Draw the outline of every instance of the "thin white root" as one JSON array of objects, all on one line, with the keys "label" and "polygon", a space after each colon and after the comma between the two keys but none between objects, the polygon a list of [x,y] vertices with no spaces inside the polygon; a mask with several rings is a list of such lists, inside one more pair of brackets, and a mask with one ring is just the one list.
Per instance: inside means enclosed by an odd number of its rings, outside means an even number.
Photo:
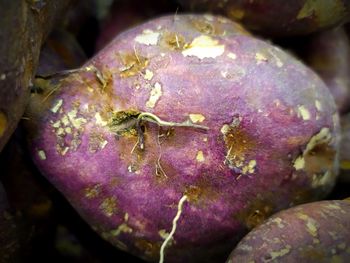
[{"label": "thin white root", "polygon": [[177,213],[172,222],[172,230],[162,244],[160,250],[160,256],[159,263],[163,263],[164,261],[164,251],[166,247],[169,242],[173,237],[175,233],[177,225],[177,221],[178,221],[181,215],[184,202],[188,199],[187,195],[184,195],[179,201],[178,205],[178,209]]}]

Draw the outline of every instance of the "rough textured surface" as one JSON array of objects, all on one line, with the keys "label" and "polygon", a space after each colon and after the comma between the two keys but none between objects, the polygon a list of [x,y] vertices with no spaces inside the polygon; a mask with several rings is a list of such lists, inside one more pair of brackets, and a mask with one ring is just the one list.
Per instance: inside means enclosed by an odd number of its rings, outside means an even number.
[{"label": "rough textured surface", "polygon": [[[37,94],[33,94],[28,113],[29,140],[33,158],[44,175],[60,190],[77,210],[101,236],[120,248],[151,261],[158,260],[160,247],[172,227],[172,222],[178,211],[179,200],[186,195],[173,239],[165,251],[165,262],[216,262],[225,260],[229,252],[244,234],[274,212],[292,205],[322,197],[332,188],[338,169],[337,161],[339,122],[335,104],[326,86],[312,71],[276,47],[251,37],[240,26],[220,17],[187,15],[164,17],[139,26],[120,35],[78,72],[65,78],[42,82]],[[193,127],[175,127],[159,120],[156,116],[165,121],[187,125],[204,125],[209,130]]]},{"label": "rough textured surface", "polygon": [[341,117],[341,133],[342,133],[340,152],[340,177],[341,181],[348,182],[349,184],[350,180],[350,114],[348,114]]},{"label": "rough textured surface", "polygon": [[326,262],[349,262],[350,258],[350,201],[324,201],[306,204],[282,211],[273,216],[242,239],[230,256],[227,263],[244,262],[287,262],[285,263],[299,262],[319,263]]},{"label": "rough textured surface", "polygon": [[282,36],[299,35],[311,33],[335,26],[349,19],[350,0],[297,0],[291,1],[269,0],[212,0],[178,0],[187,9],[192,11],[211,12],[222,14],[236,21],[239,21],[244,24],[250,29],[266,35]]},{"label": "rough textured surface", "polygon": [[304,58],[308,65],[315,70],[326,83],[335,99],[337,105],[340,112],[344,113],[349,109],[350,105],[350,43],[344,28],[340,27],[338,28],[320,33],[313,36],[307,41],[303,41]]},{"label": "rough textured surface", "polygon": [[0,35],[0,58],[1,56],[0,65],[0,152],[15,129],[23,113],[28,100],[30,87],[32,84],[32,80],[38,61],[40,48],[45,38],[57,19],[62,19],[62,12],[68,8],[70,0],[54,1],[45,1],[41,0],[37,1],[11,0],[5,0],[0,2],[0,24],[1,28]]}]

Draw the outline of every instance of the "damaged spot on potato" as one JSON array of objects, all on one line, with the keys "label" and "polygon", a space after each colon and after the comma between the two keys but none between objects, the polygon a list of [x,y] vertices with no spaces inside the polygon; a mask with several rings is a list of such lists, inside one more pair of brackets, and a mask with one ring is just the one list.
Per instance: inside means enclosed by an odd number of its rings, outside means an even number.
[{"label": "damaged spot on potato", "polygon": [[135,37],[135,41],[138,43],[146,45],[157,45],[160,34],[159,32],[155,32],[149,29],[147,29],[143,31],[142,34],[139,35]]},{"label": "damaged spot on potato", "polygon": [[91,153],[95,153],[105,148],[105,147],[108,143],[109,142],[104,139],[103,135],[96,133],[92,133],[89,138],[89,152]]},{"label": "damaged spot on potato", "polygon": [[217,26],[216,27],[212,20],[210,21],[209,21],[206,19],[196,18],[191,21],[194,28],[198,30],[200,33],[210,35],[222,35],[223,33],[222,29],[221,31]]},{"label": "damaged spot on potato", "polygon": [[194,39],[187,49],[185,49],[182,53],[185,57],[190,56],[194,56],[200,58],[198,59],[211,58],[215,58],[222,55],[225,51],[225,45],[220,45],[218,40],[212,39],[214,38],[207,36],[203,35]]},{"label": "damaged spot on potato", "polygon": [[273,251],[268,254],[270,255],[266,255],[264,258],[264,262],[276,262],[274,261],[278,258],[280,258],[290,253],[292,247],[290,245],[286,245],[285,248],[281,249],[277,251]]},{"label": "damaged spot on potato", "polygon": [[198,151],[196,156],[196,160],[199,162],[204,162],[205,160],[204,156],[203,151]]},{"label": "damaged spot on potato", "polygon": [[116,198],[114,197],[111,197],[104,199],[102,203],[101,203],[99,207],[104,214],[108,217],[112,217],[115,213],[117,210]]},{"label": "damaged spot on potato", "polygon": [[309,110],[303,105],[299,105],[297,109],[298,117],[304,119],[302,120],[306,120],[306,121],[311,119],[311,114]]},{"label": "damaged spot on potato", "polygon": [[313,136],[309,141],[302,155],[296,158],[293,165],[296,170],[305,170],[307,174],[319,176],[320,174],[324,175],[326,173],[331,171],[333,167],[336,153],[330,144],[332,139],[332,137],[329,128],[322,128],[320,132]]},{"label": "damaged spot on potato", "polygon": [[255,172],[256,160],[251,160],[248,162],[246,162],[246,156],[249,152],[255,148],[256,144],[251,136],[248,135],[241,126],[241,118],[235,117],[230,125],[226,124],[222,126],[221,131],[223,135],[227,153],[226,152],[225,163],[227,165],[237,173],[244,174],[251,173]]},{"label": "damaged spot on potato", "polygon": [[40,159],[41,160],[46,160],[46,154],[44,150],[40,150],[38,151],[38,155]]},{"label": "damaged spot on potato", "polygon": [[202,192],[201,188],[197,186],[191,185],[185,191],[185,195],[189,197],[188,198],[189,202],[198,202],[202,194]]},{"label": "damaged spot on potato", "polygon": [[0,112],[0,138],[2,137],[5,132],[7,128],[8,123],[6,115],[1,110]]},{"label": "damaged spot on potato", "polygon": [[267,58],[264,54],[260,53],[256,53],[255,56],[256,62],[257,60],[257,65],[261,64],[261,63],[269,61],[268,60]]},{"label": "damaged spot on potato", "polygon": [[137,136],[137,131],[135,126],[137,122],[137,117],[139,116],[140,112],[132,110],[127,110],[129,111],[123,111],[113,112],[111,117],[108,123],[108,125],[111,131],[112,132],[119,136],[130,136],[134,137]]},{"label": "damaged spot on potato", "polygon": [[227,54],[227,58],[228,57],[231,59],[235,60],[237,57],[237,55],[233,53],[232,54],[231,52]]},{"label": "damaged spot on potato", "polygon": [[73,109],[67,113],[67,115],[70,121],[74,127],[74,128],[79,129],[80,129],[82,125],[87,123],[87,121],[86,119],[81,117],[79,118],[77,117],[77,113],[78,113],[77,109]]},{"label": "damaged spot on potato", "polygon": [[92,199],[98,197],[99,193],[100,195],[101,189],[101,185],[99,184],[98,184],[94,185],[95,186],[85,188],[84,192],[84,196],[89,199]]},{"label": "damaged spot on potato", "polygon": [[163,33],[160,42],[160,46],[173,50],[182,50],[188,45],[185,40],[185,39],[181,34],[173,32],[169,32],[167,31]]},{"label": "damaged spot on potato", "polygon": [[63,103],[63,101],[64,100],[60,99],[56,101],[54,105],[51,109],[51,112],[56,113],[58,112],[61,107]]},{"label": "damaged spot on potato", "polygon": [[95,113],[95,118],[96,124],[101,126],[105,126],[109,123],[108,122],[103,120],[99,112]]},{"label": "damaged spot on potato", "polygon": [[145,79],[150,81],[150,79],[151,81],[154,75],[154,73],[148,69],[146,69],[144,76]]},{"label": "damaged spot on potato", "polygon": [[192,122],[193,123],[200,123],[204,121],[205,120],[205,116],[204,116],[201,114],[189,114],[190,119]]},{"label": "damaged spot on potato", "polygon": [[251,202],[246,209],[242,210],[239,214],[235,216],[242,224],[244,224],[247,229],[252,229],[256,227],[266,220],[273,212],[273,207],[271,203],[260,199]]},{"label": "damaged spot on potato", "polygon": [[318,225],[316,221],[314,219],[303,213],[299,212],[297,215],[298,218],[302,220],[306,223],[306,229],[309,234],[314,238],[314,242],[317,243],[319,242],[318,237]]},{"label": "damaged spot on potato", "polygon": [[160,83],[156,82],[154,86],[151,91],[150,96],[147,102],[146,103],[146,107],[150,108],[154,108],[156,104],[162,95],[162,88],[160,84]]},{"label": "damaged spot on potato", "polygon": [[119,68],[120,74],[121,77],[125,78],[135,76],[148,66],[149,61],[146,58],[139,55],[135,51],[134,53],[122,54],[121,55],[121,59],[123,66],[124,67]]},{"label": "damaged spot on potato", "polygon": [[159,257],[159,255],[160,245],[161,244],[149,241],[140,238],[136,240],[135,245],[138,249],[153,261],[158,261]]},{"label": "damaged spot on potato", "polygon": [[318,100],[315,101],[315,106],[318,111],[322,111],[322,105],[320,101]]},{"label": "damaged spot on potato", "polygon": [[127,222],[129,217],[128,213],[125,213],[124,218],[124,223],[120,224],[117,229],[111,231],[110,233],[113,237],[117,237],[118,236],[122,233],[132,233],[133,231],[133,229],[127,225]]}]

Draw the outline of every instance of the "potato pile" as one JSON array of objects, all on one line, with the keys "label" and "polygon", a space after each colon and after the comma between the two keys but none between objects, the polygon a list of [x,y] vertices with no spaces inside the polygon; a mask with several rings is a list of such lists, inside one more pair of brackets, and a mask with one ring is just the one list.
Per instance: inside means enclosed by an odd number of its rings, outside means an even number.
[{"label": "potato pile", "polygon": [[[30,84],[22,87],[31,93],[24,97],[26,109],[18,128],[0,155],[0,163],[5,173],[1,176],[1,208],[5,214],[0,225],[0,233],[6,233],[0,243],[0,262],[50,261],[95,262],[125,261],[130,262],[345,262],[350,259],[350,209],[348,200],[340,200],[349,197],[349,171],[350,49],[346,25],[349,18],[350,1],[302,0],[283,4],[279,1],[214,1],[208,0],[143,2],[120,0],[110,1],[92,0],[73,2],[41,48],[36,50],[41,55],[34,67],[35,76]],[[2,142],[7,142],[7,122],[0,120],[0,132],[4,129]],[[45,2],[38,1],[36,8],[45,8]],[[16,231],[9,231],[9,224],[13,225]]]}]

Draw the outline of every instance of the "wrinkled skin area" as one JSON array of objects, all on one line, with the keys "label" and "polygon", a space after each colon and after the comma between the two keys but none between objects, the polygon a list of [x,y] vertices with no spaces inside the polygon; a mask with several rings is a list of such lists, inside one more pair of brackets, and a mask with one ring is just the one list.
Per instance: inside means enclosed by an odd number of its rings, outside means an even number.
[{"label": "wrinkled skin area", "polygon": [[343,23],[349,19],[350,0],[298,0],[290,1],[268,0],[218,0],[179,0],[185,9],[200,12],[212,12],[224,15],[234,20],[242,23],[250,29],[265,35],[276,36],[283,36],[302,35],[323,30]]},{"label": "wrinkled skin area", "polygon": [[[277,48],[251,37],[240,26],[220,17],[183,15],[165,17],[149,22],[120,35],[77,73],[51,82],[42,81],[42,93],[33,94],[27,113],[31,121],[27,122],[32,156],[43,174],[61,191],[82,216],[101,236],[117,246],[149,261],[158,261],[159,249],[166,235],[171,229],[180,198],[186,196],[173,240],[165,252],[165,261],[170,262],[217,262],[224,260],[232,248],[248,230],[257,225],[274,212],[298,203],[320,198],[332,188],[337,172],[337,158],[339,125],[335,104],[325,84],[309,69]],[[181,123],[185,121],[207,126],[208,130],[192,127],[159,127],[156,123],[142,120],[140,127],[135,124],[139,112],[151,113],[166,121]],[[92,64],[99,72],[91,70]],[[144,150],[139,144],[144,141]]]},{"label": "wrinkled skin area", "polygon": [[242,262],[308,262],[312,263],[333,262],[348,262],[350,258],[350,219],[348,216],[350,212],[350,201],[322,201],[302,205],[282,211],[273,216],[242,239],[230,256],[227,263]]}]

